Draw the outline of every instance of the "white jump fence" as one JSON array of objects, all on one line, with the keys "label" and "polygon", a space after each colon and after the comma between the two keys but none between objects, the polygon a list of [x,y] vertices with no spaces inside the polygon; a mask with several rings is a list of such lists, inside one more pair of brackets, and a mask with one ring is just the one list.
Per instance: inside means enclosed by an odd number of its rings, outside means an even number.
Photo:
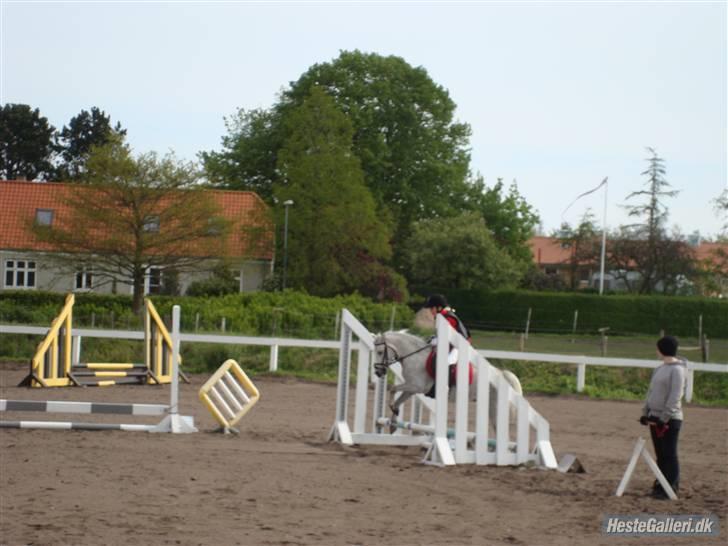
[{"label": "white jump fence", "polygon": [[[502,375],[493,372],[494,368],[459,334],[440,316],[437,321],[438,332],[436,394],[434,401],[420,394],[411,403],[411,420],[398,422],[398,430],[393,434],[388,433],[387,404],[387,377],[378,378],[373,375],[374,336],[351,314],[345,309],[342,315],[341,345],[335,422],[329,438],[346,445],[361,444],[419,446],[428,448],[423,462],[447,466],[456,464],[511,465],[533,462],[549,468],[557,468],[557,463],[550,443],[548,422],[530,406],[523,396],[516,393]],[[447,359],[451,343],[459,352],[454,412],[450,409]],[[352,344],[354,335],[359,339],[353,420],[348,419]],[[489,414],[491,385],[496,395],[495,438],[489,438]],[[470,389],[477,389],[474,412],[474,431],[470,430]],[[469,361],[477,368],[477,384],[468,385]],[[510,414],[515,413],[515,435],[511,435]],[[369,386],[373,381],[374,389],[371,408],[369,402]],[[424,409],[429,411],[429,424],[423,422]],[[390,367],[400,380],[397,365]]]}]

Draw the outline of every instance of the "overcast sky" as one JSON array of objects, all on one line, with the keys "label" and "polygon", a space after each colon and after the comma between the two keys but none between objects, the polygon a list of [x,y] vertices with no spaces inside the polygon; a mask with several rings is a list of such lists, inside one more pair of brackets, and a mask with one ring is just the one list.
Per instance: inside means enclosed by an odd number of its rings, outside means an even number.
[{"label": "overcast sky", "polygon": [[[400,56],[413,66],[423,66],[434,81],[448,90],[457,107],[456,118],[471,125],[472,169],[492,185],[498,177],[517,182],[520,193],[539,211],[546,233],[560,226],[564,209],[576,196],[609,177],[607,224],[610,228],[629,222],[622,206],[628,193],[643,188],[648,145],[666,160],[667,178],[680,197],[669,200],[670,222],[687,235],[698,229],[704,236],[718,234],[721,225],[711,203],[728,184],[727,2],[212,2],[38,2],[1,0],[0,102],[30,104],[59,129],[83,109],[98,106],[128,130],[128,140],[137,152],[173,150],[180,158],[194,160],[200,151],[219,149],[225,130],[223,118],[242,108],[270,107],[281,90],[314,64],[335,59],[341,49]],[[602,190],[573,204],[563,219],[574,224],[590,206],[601,224],[604,194]]]}]

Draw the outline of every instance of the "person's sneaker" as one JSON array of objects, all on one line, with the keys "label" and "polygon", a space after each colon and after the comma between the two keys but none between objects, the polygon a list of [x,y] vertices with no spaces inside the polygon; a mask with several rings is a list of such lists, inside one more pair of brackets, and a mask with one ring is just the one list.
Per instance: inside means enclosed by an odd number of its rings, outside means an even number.
[{"label": "person's sneaker", "polygon": [[662,488],[654,490],[653,491],[651,495],[653,499],[664,500],[670,499],[669,498],[665,491]]}]

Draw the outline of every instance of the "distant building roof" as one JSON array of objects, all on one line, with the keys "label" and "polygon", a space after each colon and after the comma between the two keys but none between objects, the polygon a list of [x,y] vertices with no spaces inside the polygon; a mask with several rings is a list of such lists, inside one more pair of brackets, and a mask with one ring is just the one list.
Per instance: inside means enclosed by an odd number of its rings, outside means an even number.
[{"label": "distant building roof", "polygon": [[[54,249],[47,243],[38,241],[30,227],[35,219],[37,209],[52,211],[53,222],[66,223],[69,219],[71,213],[66,203],[73,189],[79,187],[72,184],[52,182],[6,181],[0,181],[0,250],[15,250],[50,251]],[[271,260],[273,256],[273,229],[264,218],[267,206],[256,193],[243,191],[206,190],[220,208],[222,216],[233,224],[231,233],[228,240],[229,255],[233,257],[244,257]],[[254,248],[249,248],[250,242],[243,232],[246,227],[261,227],[264,235],[258,239]]]},{"label": "distant building roof", "polygon": [[[531,249],[534,262],[540,265],[551,265],[568,263],[571,257],[571,249],[562,247],[560,240],[555,237],[539,236],[535,236],[530,239],[528,243]],[[693,248],[696,260],[703,261],[709,260],[718,263],[721,256],[728,256],[728,243],[719,243],[703,242]]]},{"label": "distant building roof", "polygon": [[572,253],[571,249],[562,247],[561,242],[557,237],[535,236],[530,239],[528,243],[531,249],[534,262],[540,265],[563,264],[569,262]]}]

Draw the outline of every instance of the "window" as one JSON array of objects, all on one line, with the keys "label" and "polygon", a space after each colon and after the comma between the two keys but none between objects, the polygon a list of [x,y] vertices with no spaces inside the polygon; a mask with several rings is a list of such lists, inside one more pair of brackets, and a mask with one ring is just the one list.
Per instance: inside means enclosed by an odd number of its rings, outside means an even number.
[{"label": "window", "polygon": [[161,268],[155,267],[150,267],[148,271],[147,278],[147,287],[146,294],[160,294],[162,290],[162,281],[163,273]]},{"label": "window", "polygon": [[35,288],[36,284],[36,262],[23,260],[6,260],[5,265],[5,288]]},{"label": "window", "polygon": [[234,279],[238,286],[238,290],[239,292],[243,292],[243,279],[244,279],[242,266],[241,268],[231,270],[231,274],[232,274]]},{"label": "window", "polygon": [[220,218],[216,217],[212,217],[207,220],[207,227],[206,231],[207,235],[216,236],[222,234],[224,224],[224,220]]},{"label": "window", "polygon": [[87,290],[91,290],[93,287],[93,276],[92,272],[90,268],[82,267],[77,272],[75,276],[75,289],[79,291]]},{"label": "window", "polygon": [[144,218],[143,231],[148,232],[158,233],[160,230],[160,217],[157,215],[149,215]]},{"label": "window", "polygon": [[36,225],[43,226],[51,226],[53,221],[54,213],[53,209],[36,209],[35,221]]}]

